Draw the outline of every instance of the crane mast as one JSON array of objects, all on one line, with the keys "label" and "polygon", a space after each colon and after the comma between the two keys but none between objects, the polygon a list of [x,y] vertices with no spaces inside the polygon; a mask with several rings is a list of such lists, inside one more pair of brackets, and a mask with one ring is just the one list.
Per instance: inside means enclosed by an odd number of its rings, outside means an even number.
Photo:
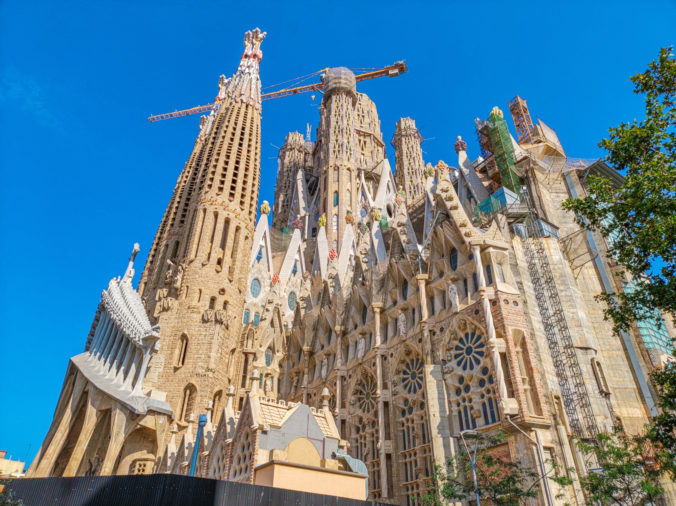
[{"label": "crane mast", "polygon": [[[402,60],[388,66],[374,70],[354,75],[357,82],[387,76],[394,77],[403,73],[407,72],[407,67],[406,62]],[[154,122],[181,117],[211,112],[218,103],[215,102],[210,104],[202,105],[186,109],[155,115],[149,116],[148,121]],[[322,81],[306,85],[282,89],[274,92],[266,93],[261,95],[261,100],[268,100],[314,91],[321,91],[323,88],[323,77]],[[322,73],[330,70],[326,68],[316,73]]]}]

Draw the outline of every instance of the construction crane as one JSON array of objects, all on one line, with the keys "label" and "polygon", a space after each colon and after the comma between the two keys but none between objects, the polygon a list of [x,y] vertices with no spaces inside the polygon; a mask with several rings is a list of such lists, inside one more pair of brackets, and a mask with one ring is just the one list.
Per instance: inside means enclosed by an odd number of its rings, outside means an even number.
[{"label": "construction crane", "polygon": [[[306,85],[287,88],[261,95],[261,100],[267,100],[314,91],[321,91],[324,85],[323,80],[323,74],[329,70],[328,67],[309,75],[311,76],[322,74],[321,82]],[[372,70],[354,75],[357,82],[385,76],[393,77],[401,74],[407,72],[406,61],[398,61],[391,65],[378,69]],[[209,113],[217,105],[217,101],[213,103],[207,104],[173,112],[149,116],[148,121],[154,122],[197,114]]]}]

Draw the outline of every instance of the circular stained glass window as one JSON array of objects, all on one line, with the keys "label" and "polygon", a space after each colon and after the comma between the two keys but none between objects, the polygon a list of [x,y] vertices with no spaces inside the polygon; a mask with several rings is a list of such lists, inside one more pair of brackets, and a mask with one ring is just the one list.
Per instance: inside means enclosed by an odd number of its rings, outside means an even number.
[{"label": "circular stained glass window", "polygon": [[261,285],[259,280],[257,279],[253,279],[250,286],[250,290],[252,297],[256,298],[259,296],[261,289]]},{"label": "circular stained glass window", "polygon": [[295,310],[297,306],[297,301],[295,292],[291,292],[288,296],[288,306],[291,311],[295,311]]},{"label": "circular stained glass window", "polygon": [[464,334],[459,338],[458,342],[454,348],[454,353],[453,357],[457,364],[463,371],[472,370],[480,364],[485,354],[484,350],[485,346],[481,335],[474,332]]},{"label": "circular stained glass window", "polygon": [[402,384],[407,393],[414,394],[422,389],[423,371],[423,364],[421,358],[415,358],[407,362],[402,373]]},{"label": "circular stained glass window", "polygon": [[370,413],[375,408],[376,392],[376,385],[374,380],[372,377],[365,375],[355,389],[355,395],[359,409],[364,413]]}]

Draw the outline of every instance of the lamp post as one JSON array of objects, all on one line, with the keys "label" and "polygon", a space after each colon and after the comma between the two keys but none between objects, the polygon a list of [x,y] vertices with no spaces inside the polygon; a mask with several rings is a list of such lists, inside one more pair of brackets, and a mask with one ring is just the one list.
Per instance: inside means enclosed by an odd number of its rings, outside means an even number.
[{"label": "lamp post", "polygon": [[511,420],[510,416],[506,416],[506,418],[510,424],[516,428],[520,432],[536,446],[538,462],[540,468],[540,472],[542,477],[545,491],[545,494],[548,506],[553,506],[551,495],[543,459],[541,446],[539,442],[530,436],[519,427]]},{"label": "lamp post", "polygon": [[[479,490],[477,482],[476,469],[476,457],[478,445],[478,434],[476,430],[471,430],[467,429],[469,430],[464,430],[459,433],[459,437],[461,440],[468,456],[470,462],[472,473],[474,491],[475,493],[476,505],[480,506],[480,497]],[[465,440],[465,436],[471,437],[475,438],[475,442],[473,452],[471,455]]]}]

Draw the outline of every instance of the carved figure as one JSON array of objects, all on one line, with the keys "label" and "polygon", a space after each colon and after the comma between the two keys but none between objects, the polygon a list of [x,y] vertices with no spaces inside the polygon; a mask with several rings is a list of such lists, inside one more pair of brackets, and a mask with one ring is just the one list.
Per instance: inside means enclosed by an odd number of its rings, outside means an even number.
[{"label": "carved figure", "polygon": [[459,308],[459,300],[457,288],[452,281],[448,288],[448,295],[451,306],[452,313],[454,314],[458,312]]},{"label": "carved figure", "polygon": [[326,357],[324,357],[321,364],[321,375],[322,379],[325,379],[327,375],[328,367],[328,361]]},{"label": "carved figure", "polygon": [[399,335],[405,335],[407,331],[407,321],[406,314],[401,310],[400,310],[397,317],[397,323],[398,327]]},{"label": "carved figure", "polygon": [[365,351],[365,341],[364,337],[360,337],[357,347],[357,357],[361,359],[364,355]]}]

